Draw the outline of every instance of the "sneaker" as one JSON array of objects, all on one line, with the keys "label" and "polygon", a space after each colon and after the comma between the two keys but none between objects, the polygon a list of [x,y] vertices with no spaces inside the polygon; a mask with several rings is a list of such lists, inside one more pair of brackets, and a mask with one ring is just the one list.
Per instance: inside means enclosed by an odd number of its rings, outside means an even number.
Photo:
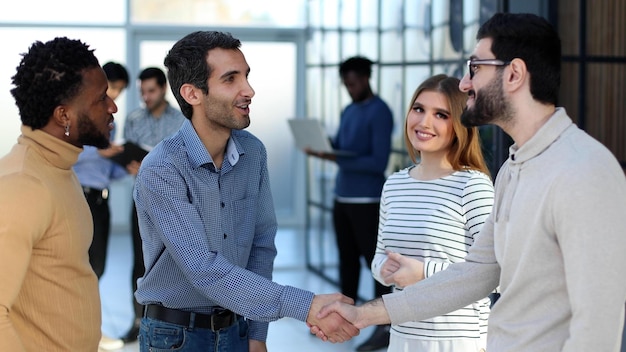
[{"label": "sneaker", "polygon": [[113,351],[118,350],[124,347],[124,343],[121,339],[117,339],[109,337],[103,334],[102,335],[99,344],[99,350],[104,351]]}]

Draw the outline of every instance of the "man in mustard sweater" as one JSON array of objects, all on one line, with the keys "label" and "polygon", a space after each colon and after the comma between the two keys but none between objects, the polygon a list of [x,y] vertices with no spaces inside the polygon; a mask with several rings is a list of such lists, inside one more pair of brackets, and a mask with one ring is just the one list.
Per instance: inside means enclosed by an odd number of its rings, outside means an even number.
[{"label": "man in mustard sweater", "polygon": [[0,334],[0,351],[97,351],[100,337],[101,310],[97,278],[89,263],[88,250],[92,240],[92,220],[82,189],[72,169],[84,144],[103,148],[108,146],[116,105],[107,95],[107,79],[91,49],[81,41],[64,38],[56,38],[45,43],[36,41],[23,57],[12,80],[14,87],[11,91],[18,107],[22,123],[21,134],[12,150],[0,160],[0,269]]}]

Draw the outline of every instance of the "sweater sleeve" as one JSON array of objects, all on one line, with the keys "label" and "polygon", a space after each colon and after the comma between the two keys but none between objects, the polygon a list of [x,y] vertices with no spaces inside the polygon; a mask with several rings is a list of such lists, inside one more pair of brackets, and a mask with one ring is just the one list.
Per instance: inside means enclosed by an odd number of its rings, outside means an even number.
[{"label": "sweater sleeve", "polygon": [[553,201],[555,227],[566,270],[565,277],[572,317],[569,326],[569,336],[563,347],[563,351],[618,350],[620,345],[614,346],[615,342],[621,340],[626,294],[624,275],[626,271],[626,256],[623,252],[626,248],[626,182],[623,172],[614,160],[601,160],[602,153],[597,153],[596,158],[582,168],[572,170],[573,176],[562,178],[548,198]]},{"label": "sweater sleeve", "polygon": [[[47,206],[51,201],[48,193],[36,180],[20,175],[4,177],[0,182],[0,225],[0,267],[5,270],[0,270],[0,281],[2,285],[0,292],[0,351],[24,351],[25,348],[12,323],[10,317],[11,311],[20,291],[29,266],[34,244],[44,232],[50,221],[51,211]],[[33,219],[33,214],[37,215]]]}]

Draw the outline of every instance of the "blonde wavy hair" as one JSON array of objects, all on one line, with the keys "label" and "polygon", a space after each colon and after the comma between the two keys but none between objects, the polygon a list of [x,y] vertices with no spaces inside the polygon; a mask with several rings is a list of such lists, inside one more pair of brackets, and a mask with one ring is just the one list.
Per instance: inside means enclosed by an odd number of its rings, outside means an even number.
[{"label": "blonde wavy hair", "polygon": [[460,117],[466,105],[467,99],[467,95],[459,90],[459,79],[442,74],[439,74],[426,79],[415,91],[409,105],[409,109],[405,118],[405,128],[404,141],[411,159],[415,164],[419,155],[419,151],[414,149],[408,137],[407,130],[407,122],[408,112],[410,112],[417,98],[422,92],[427,91],[435,92],[443,94],[447,99],[451,116],[454,135],[447,157],[454,170],[458,170],[468,169],[480,171],[490,176],[490,174],[483,156],[478,127],[465,127],[461,122]]}]

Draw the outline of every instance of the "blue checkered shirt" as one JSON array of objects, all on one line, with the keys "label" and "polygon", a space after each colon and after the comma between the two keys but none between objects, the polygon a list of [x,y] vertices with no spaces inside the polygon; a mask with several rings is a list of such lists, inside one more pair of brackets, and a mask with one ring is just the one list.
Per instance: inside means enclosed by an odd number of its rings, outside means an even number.
[{"label": "blue checkered shirt", "polygon": [[186,119],[180,110],[173,107],[168,103],[166,108],[158,118],[153,116],[148,109],[143,108],[139,108],[131,112],[128,116],[125,122],[123,136],[125,141],[133,142],[144,147],[153,147],[165,138],[175,133]]},{"label": "blue checkered shirt", "polygon": [[157,145],[143,161],[136,182],[134,191],[144,252],[145,274],[139,281],[135,296],[140,304],[160,304],[166,307],[200,313],[210,313],[217,307],[227,308],[251,320],[250,325],[250,339],[266,341],[268,322],[288,316],[305,322],[313,297],[312,292],[271,282],[273,263],[276,253],[274,242],[277,226],[268,176],[266,151],[261,141],[246,131],[232,130],[221,169],[216,169],[209,154],[188,119],[177,133]]}]

